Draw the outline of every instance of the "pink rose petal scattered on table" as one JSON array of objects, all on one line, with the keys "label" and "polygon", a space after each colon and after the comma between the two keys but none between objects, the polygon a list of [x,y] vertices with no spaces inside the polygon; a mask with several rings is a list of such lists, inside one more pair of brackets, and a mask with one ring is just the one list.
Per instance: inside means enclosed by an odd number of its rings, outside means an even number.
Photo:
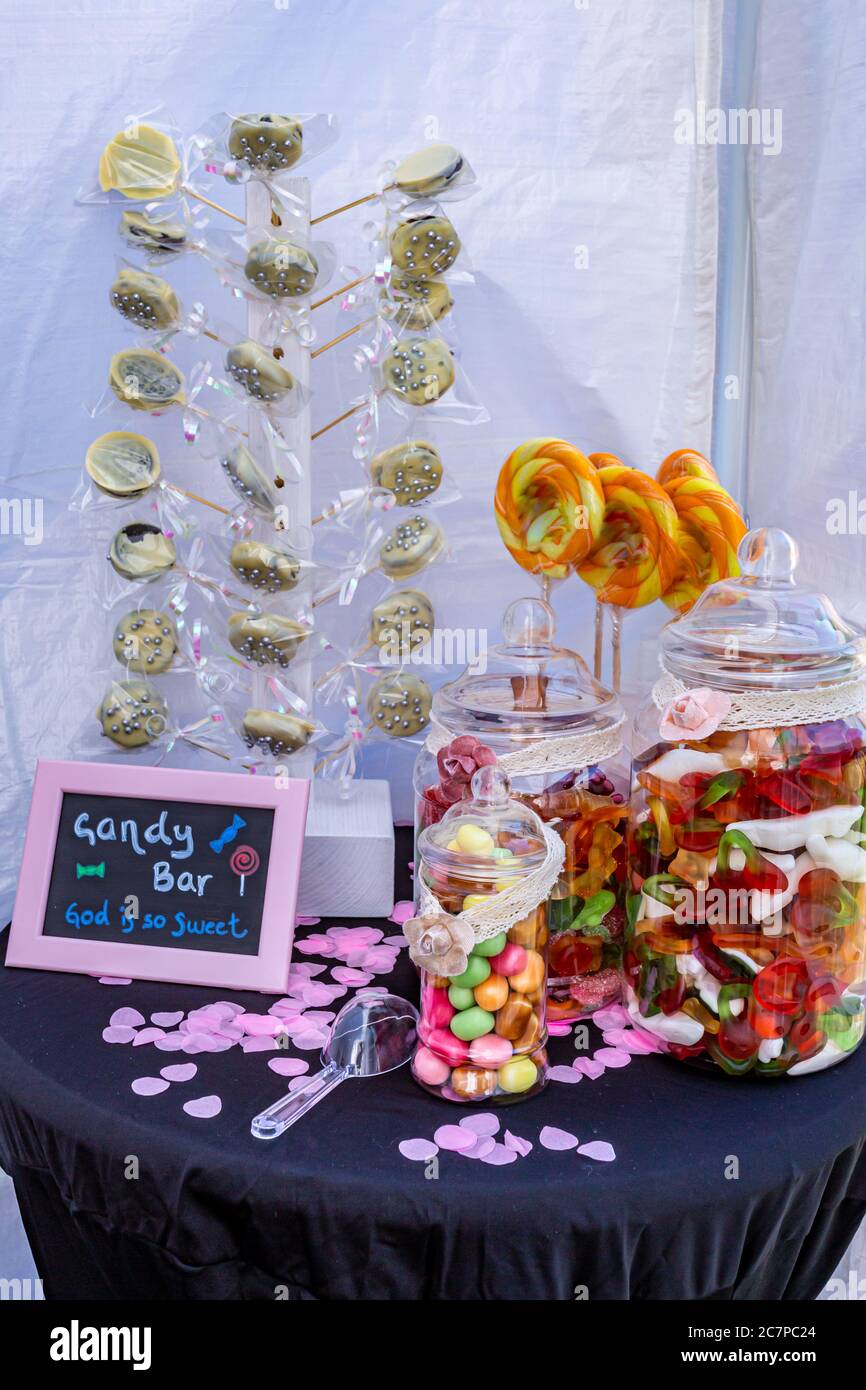
[{"label": "pink rose petal scattered on table", "polygon": [[606,1029],[603,1034],[604,1042],[610,1047],[623,1050],[635,1055],[648,1055],[656,1051],[656,1046],[647,1042],[645,1035],[637,1033],[634,1029],[617,1029]]},{"label": "pink rose petal scattered on table", "polygon": [[506,1130],[503,1141],[506,1148],[511,1149],[522,1157],[528,1156],[534,1146],[532,1142],[520,1136],[513,1134],[510,1130]]},{"label": "pink rose petal scattered on table", "polygon": [[592,1022],[602,1029],[622,1027],[627,1025],[630,1021],[629,1013],[622,1005],[614,1004],[602,1007],[592,1014]]},{"label": "pink rose petal scattered on table", "polygon": [[276,1074],[286,1077],[293,1077],[300,1076],[309,1071],[309,1062],[303,1059],[287,1057],[269,1059],[267,1066]]},{"label": "pink rose petal scattered on table", "polygon": [[324,1031],[311,1029],[311,1030],[293,1036],[292,1041],[293,1048],[303,1051],[321,1051],[328,1039],[328,1034]]},{"label": "pink rose petal scattered on table", "polygon": [[436,1156],[440,1150],[433,1141],[423,1138],[402,1140],[398,1146],[399,1152],[403,1157],[412,1161],[426,1161]]},{"label": "pink rose petal scattered on table", "polygon": [[540,1131],[539,1141],[544,1148],[553,1151],[567,1151],[577,1147],[579,1142],[578,1138],[570,1132],[551,1126],[546,1126]]},{"label": "pink rose petal scattered on table", "polygon": [[373,977],[370,973],[359,969],[342,966],[332,968],[332,978],[339,983],[351,987],[361,986],[370,983]]},{"label": "pink rose petal scattered on table", "polygon": [[279,1050],[279,1044],[275,1037],[264,1035],[246,1037],[239,1043],[244,1054],[250,1053]]},{"label": "pink rose petal scattered on table", "polygon": [[154,1042],[154,1047],[162,1051],[177,1051],[182,1049],[186,1041],[186,1035],[179,1032],[174,1032],[167,1034]]},{"label": "pink rose petal scattered on table", "polygon": [[280,1019],[268,1014],[263,1015],[250,1013],[245,1013],[237,1017],[237,1026],[241,1027],[246,1034],[253,1037],[274,1037],[283,1030],[283,1025]]},{"label": "pink rose petal scattered on table", "polygon": [[160,1069],[160,1076],[169,1082],[181,1083],[193,1079],[199,1070],[194,1062],[178,1064],[170,1064]]},{"label": "pink rose petal scattered on table", "polygon": [[516,1162],[518,1156],[515,1151],[507,1147],[502,1143],[494,1143],[492,1150],[481,1157],[481,1162],[485,1163],[491,1166],[504,1166]]},{"label": "pink rose petal scattered on table", "polygon": [[466,1116],[458,1122],[460,1127],[471,1131],[480,1136],[489,1136],[496,1135],[500,1128],[500,1122],[497,1116],[491,1113],[479,1113]]},{"label": "pink rose petal scattered on table", "polygon": [[388,919],[400,925],[415,916],[414,904],[410,901],[406,900],[401,900],[396,903]]},{"label": "pink rose petal scattered on table", "polygon": [[306,1085],[309,1079],[309,1076],[299,1075],[289,1080],[288,1091],[291,1092],[295,1091]]},{"label": "pink rose petal scattered on table", "polygon": [[399,951],[404,949],[408,949],[409,944],[402,932],[400,933],[385,935],[381,944],[384,946],[391,946]]},{"label": "pink rose petal scattered on table", "polygon": [[551,1020],[548,1024],[548,1031],[551,1036],[567,1036],[571,1034],[572,1026],[570,1022],[563,1020]]},{"label": "pink rose petal scattered on table", "polygon": [[239,1042],[245,1035],[240,1027],[226,1022],[220,1025],[218,1031],[214,1036],[219,1039],[226,1040],[232,1043]]},{"label": "pink rose petal scattered on table", "polygon": [[113,1025],[105,1028],[102,1032],[102,1037],[105,1042],[111,1044],[125,1044],[131,1042],[135,1036],[135,1029],[130,1026],[121,1026]]},{"label": "pink rose petal scattered on table", "polygon": [[319,963],[293,962],[290,968],[287,983],[292,984],[301,981],[308,981],[326,972],[329,966]]},{"label": "pink rose petal scattered on table", "polygon": [[599,1061],[586,1057],[578,1057],[572,1064],[573,1069],[592,1080],[599,1079],[603,1074],[605,1069],[603,1061]]},{"label": "pink rose petal scattered on table", "polygon": [[632,1057],[630,1053],[616,1048],[604,1047],[596,1050],[593,1060],[599,1061],[607,1068],[616,1069],[624,1067],[631,1063]]},{"label": "pink rose petal scattered on table", "polygon": [[296,927],[310,927],[320,924],[321,918],[316,916],[302,915],[296,915],[295,922]]},{"label": "pink rose petal scattered on table", "polygon": [[548,1073],[548,1079],[565,1084],[577,1084],[581,1079],[581,1073],[572,1066],[559,1064],[549,1068]]},{"label": "pink rose petal scattered on table", "polygon": [[485,1159],[493,1151],[496,1146],[496,1141],[493,1135],[479,1135],[471,1148],[458,1151],[461,1157],[477,1160]]},{"label": "pink rose petal scattered on table", "polygon": [[142,1014],[136,1009],[128,1007],[122,1007],[114,1012],[111,1016],[109,1022],[110,1026],[117,1027],[137,1027],[144,1024],[146,1020]]},{"label": "pink rose petal scattered on table", "polygon": [[98,977],[98,984],[109,986],[127,986],[132,983],[132,979],[127,977],[105,976]]},{"label": "pink rose petal scattered on table", "polygon": [[329,1025],[337,1015],[333,1010],[310,1009],[305,1011],[303,1018],[309,1024],[317,1027],[321,1027]]},{"label": "pink rose petal scattered on table", "polygon": [[591,1141],[584,1145],[578,1147],[578,1153],[584,1156],[600,1162],[610,1162],[615,1160],[616,1156],[614,1148],[607,1141]]},{"label": "pink rose petal scattered on table", "polygon": [[666,1041],[659,1036],[637,1026],[633,1026],[629,1031],[633,1035],[634,1039],[639,1039],[646,1047],[648,1052],[661,1053],[665,1053],[668,1049],[668,1045]]},{"label": "pink rose petal scattered on table", "polygon": [[133,1046],[135,1047],[147,1044],[155,1041],[159,1038],[165,1036],[164,1029],[157,1027],[149,1026],[136,1031],[133,1041]]},{"label": "pink rose petal scattered on table", "polygon": [[183,1020],[185,1016],[183,1010],[169,1012],[158,1012],[152,1013],[150,1017],[151,1023],[164,1028],[172,1028]]},{"label": "pink rose petal scattered on table", "polygon": [[334,956],[337,952],[337,945],[323,937],[320,942],[310,939],[303,939],[294,941],[294,950],[303,954],[314,954],[322,956]]},{"label": "pink rose petal scattered on table", "polygon": [[209,1095],[184,1103],[183,1108],[184,1112],[194,1118],[211,1118],[216,1116],[221,1112],[222,1104],[220,1097],[216,1095]]},{"label": "pink rose petal scattered on table", "polygon": [[470,1130],[462,1128],[457,1125],[446,1124],[439,1127],[434,1134],[434,1141],[441,1149],[458,1152],[465,1149],[472,1148],[476,1141],[478,1136]]},{"label": "pink rose petal scattered on table", "polygon": [[166,1091],[169,1087],[169,1081],[158,1077],[145,1076],[132,1081],[131,1088],[134,1093],[141,1096],[153,1096]]}]

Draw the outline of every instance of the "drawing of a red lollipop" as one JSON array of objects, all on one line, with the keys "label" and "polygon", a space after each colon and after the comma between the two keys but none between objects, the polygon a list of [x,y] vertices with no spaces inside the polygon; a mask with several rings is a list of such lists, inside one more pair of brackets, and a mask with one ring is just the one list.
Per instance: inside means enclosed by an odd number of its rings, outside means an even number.
[{"label": "drawing of a red lollipop", "polygon": [[237,847],[231,856],[229,863],[231,870],[240,877],[240,896],[243,897],[244,891],[245,878],[255,873],[260,868],[260,856],[254,848],[246,845],[242,845]]}]

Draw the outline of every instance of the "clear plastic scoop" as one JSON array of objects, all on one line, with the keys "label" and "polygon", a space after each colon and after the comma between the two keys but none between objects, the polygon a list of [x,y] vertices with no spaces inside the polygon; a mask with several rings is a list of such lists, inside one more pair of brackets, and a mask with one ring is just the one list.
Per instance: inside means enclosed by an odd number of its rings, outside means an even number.
[{"label": "clear plastic scoop", "polygon": [[417,1036],[418,1012],[408,1001],[393,995],[372,995],[362,991],[343,1007],[332,1023],[328,1039],[321,1055],[323,1068],[290,1094],[283,1097],[254,1118],[251,1123],[252,1136],[261,1139],[275,1139],[345,1079],[381,1075],[404,1065],[412,1056]]}]

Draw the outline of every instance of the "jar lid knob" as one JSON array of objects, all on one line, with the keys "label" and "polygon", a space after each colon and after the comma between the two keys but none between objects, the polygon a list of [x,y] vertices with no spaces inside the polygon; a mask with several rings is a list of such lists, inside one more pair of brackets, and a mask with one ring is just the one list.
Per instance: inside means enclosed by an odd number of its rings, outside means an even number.
[{"label": "jar lid knob", "polygon": [[738,548],[738,558],[742,574],[768,586],[794,584],[794,573],[799,557],[798,547],[793,537],[782,528],[770,527],[751,530],[743,537]]},{"label": "jar lid knob", "polygon": [[506,773],[496,764],[479,767],[471,779],[471,789],[474,802],[488,810],[501,810],[507,807],[510,799],[510,782]]},{"label": "jar lid knob", "polygon": [[552,645],[556,630],[556,619],[554,611],[548,603],[539,598],[526,597],[516,600],[509,605],[503,616],[501,626],[503,637],[509,646],[533,647],[548,646]]}]

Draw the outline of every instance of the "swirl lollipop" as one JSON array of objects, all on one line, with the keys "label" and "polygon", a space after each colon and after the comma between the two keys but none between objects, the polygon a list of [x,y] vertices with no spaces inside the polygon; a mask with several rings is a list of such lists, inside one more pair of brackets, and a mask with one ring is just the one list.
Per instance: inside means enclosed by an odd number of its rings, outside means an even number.
[{"label": "swirl lollipop", "polygon": [[676,510],[679,563],[676,574],[662,598],[666,605],[682,613],[687,611],[709,584],[739,573],[736,548],[746,531],[745,523],[735,502],[719,483],[707,477],[682,473],[669,477],[664,486]]},{"label": "swirl lollipop", "polygon": [[254,874],[260,868],[260,856],[254,848],[246,845],[241,845],[236,848],[229,861],[229,866],[232,872],[240,877],[240,889],[239,896],[244,897],[245,878]]},{"label": "swirl lollipop", "polygon": [[664,459],[657,472],[656,479],[661,486],[666,487],[672,479],[684,476],[704,478],[711,481],[718,482],[717,474],[708,459],[696,450],[685,448],[674,451]]},{"label": "swirl lollipop", "polygon": [[[619,689],[621,673],[621,609],[637,608],[652,602],[668,589],[677,571],[677,514],[668,495],[658,483],[647,475],[616,461],[604,463],[597,472],[604,494],[604,519],[599,540],[587,558],[576,567],[580,576],[596,590],[597,604],[611,605],[613,620],[613,682],[615,691]],[[596,608],[595,674],[601,676],[601,610]]]},{"label": "swirl lollipop", "polygon": [[523,443],[510,454],[499,474],[494,500],[495,516],[502,539],[512,558],[525,570],[541,576],[546,592],[552,579],[562,579],[588,555],[600,537],[604,513],[604,494],[597,469],[581,451],[564,441],[552,438],[536,438]]}]

